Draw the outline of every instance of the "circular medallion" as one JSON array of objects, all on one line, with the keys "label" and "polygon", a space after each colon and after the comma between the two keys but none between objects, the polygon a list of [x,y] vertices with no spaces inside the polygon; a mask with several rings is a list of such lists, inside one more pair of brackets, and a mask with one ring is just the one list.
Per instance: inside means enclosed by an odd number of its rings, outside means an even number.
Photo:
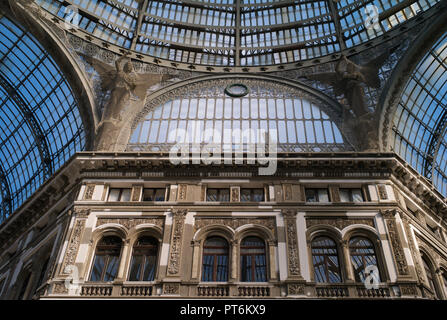
[{"label": "circular medallion", "polygon": [[228,85],[225,89],[225,94],[226,94],[231,97],[241,97],[246,96],[249,92],[248,88],[246,85],[238,83]]}]

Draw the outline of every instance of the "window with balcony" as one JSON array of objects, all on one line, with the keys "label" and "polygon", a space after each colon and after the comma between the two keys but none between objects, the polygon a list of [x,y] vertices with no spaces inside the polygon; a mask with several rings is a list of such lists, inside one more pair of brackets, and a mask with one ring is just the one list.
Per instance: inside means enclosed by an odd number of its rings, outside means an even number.
[{"label": "window with balcony", "polygon": [[209,237],[205,242],[203,248],[202,281],[211,282],[223,282],[228,281],[229,265],[229,249],[228,242],[224,239],[220,237]]},{"label": "window with balcony", "polygon": [[116,236],[106,236],[100,240],[96,248],[95,256],[94,258],[93,265],[90,277],[90,281],[102,281],[100,282],[112,281],[116,278],[118,271],[122,242],[120,238]]},{"label": "window with balcony", "polygon": [[305,191],[306,198],[306,202],[329,202],[329,193],[327,188],[306,188]]},{"label": "window with balcony", "polygon": [[365,202],[363,194],[362,189],[358,188],[341,188],[340,190],[339,188],[340,201],[343,202]]},{"label": "window with balcony", "polygon": [[[349,246],[352,266],[354,270],[354,274],[356,282],[360,282],[365,283],[366,279],[369,275],[373,276],[379,283],[381,280],[377,258],[374,246],[372,242],[368,239],[364,237],[353,237],[349,242]],[[378,272],[374,272],[375,269]],[[370,266],[377,267],[373,268]]]},{"label": "window with balcony", "polygon": [[331,238],[324,236],[318,237],[313,240],[311,245],[312,255],[312,259],[314,268],[315,282],[322,283],[338,283],[342,281],[337,246],[335,242]]},{"label": "window with balcony", "polygon": [[230,201],[230,192],[229,188],[207,188],[206,201],[217,202],[226,202]]},{"label": "window with balcony", "polygon": [[152,237],[145,236],[138,239],[133,248],[132,258],[130,268],[129,281],[153,281],[155,277],[157,261],[158,245],[158,241]]},{"label": "window with balcony", "polygon": [[257,237],[246,237],[241,243],[240,251],[241,269],[241,281],[246,282],[267,282],[267,265],[265,244],[263,240]]}]

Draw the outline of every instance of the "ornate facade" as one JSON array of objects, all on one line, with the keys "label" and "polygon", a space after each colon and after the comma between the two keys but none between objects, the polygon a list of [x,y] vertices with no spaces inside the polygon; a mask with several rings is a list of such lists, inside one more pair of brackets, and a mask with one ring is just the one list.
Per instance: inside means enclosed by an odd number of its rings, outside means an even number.
[{"label": "ornate facade", "polygon": [[0,294],[0,299],[147,298],[430,299],[447,300],[447,99],[447,1],[407,0],[391,5],[381,1],[282,1],[259,0],[187,1],[109,1],[11,0],[0,3]]}]

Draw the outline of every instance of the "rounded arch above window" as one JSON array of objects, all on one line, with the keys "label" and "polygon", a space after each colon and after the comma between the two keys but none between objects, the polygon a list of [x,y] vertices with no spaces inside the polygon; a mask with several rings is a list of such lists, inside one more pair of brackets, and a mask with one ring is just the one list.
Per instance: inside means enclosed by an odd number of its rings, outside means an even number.
[{"label": "rounded arch above window", "polygon": [[[332,104],[306,87],[297,87],[265,79],[229,78],[227,79],[211,79],[183,85],[150,100],[146,105],[143,112],[137,117],[132,127],[133,131],[127,146],[127,151],[168,151],[176,144],[196,144],[205,145],[213,143],[221,146],[221,150],[234,150],[240,145],[258,144],[270,139],[277,143],[279,152],[290,152],[349,151],[353,149],[346,140],[339,128],[341,113],[337,104]],[[241,97],[229,96],[226,89],[236,83],[247,88],[245,95]]]}]

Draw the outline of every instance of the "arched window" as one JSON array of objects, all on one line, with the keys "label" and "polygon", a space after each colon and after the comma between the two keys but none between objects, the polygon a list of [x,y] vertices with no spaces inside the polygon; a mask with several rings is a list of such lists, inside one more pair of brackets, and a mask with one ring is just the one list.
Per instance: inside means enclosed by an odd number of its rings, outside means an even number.
[{"label": "arched window", "polygon": [[444,296],[447,297],[447,271],[444,270],[442,274],[443,283],[444,289]]},{"label": "arched window", "polygon": [[265,244],[263,240],[257,237],[246,237],[241,243],[240,251],[241,271],[241,281],[248,282],[267,282],[267,268],[266,255]]},{"label": "arched window", "polygon": [[202,277],[202,281],[228,281],[229,258],[228,260],[229,253],[228,242],[224,239],[220,237],[210,237],[205,241],[203,249],[203,260]]},{"label": "arched window", "polygon": [[90,277],[90,281],[112,281],[116,278],[118,270],[122,241],[119,237],[115,236],[106,236],[98,243],[95,254],[92,271]]},{"label": "arched window", "polygon": [[156,268],[157,262],[158,244],[157,240],[152,237],[145,236],[138,239],[133,248],[133,251],[130,269],[129,281],[153,281],[155,277]]},{"label": "arched window", "polygon": [[312,259],[314,268],[315,278],[315,282],[334,283],[338,283],[342,281],[342,275],[341,277],[340,267],[337,248],[336,243],[329,237],[322,236],[315,238],[312,242]]},{"label": "arched window", "polygon": [[430,262],[426,255],[422,253],[422,260],[430,289],[432,290],[436,297],[436,298],[440,298],[440,293],[439,295],[438,289],[436,285],[435,275],[432,264]]},{"label": "arched window", "polygon": [[[375,266],[377,271],[375,274],[376,280],[380,282],[380,273],[378,268],[378,264],[374,246],[372,242],[368,239],[364,237],[354,237],[349,241],[349,245],[352,267],[353,265],[355,280],[358,282],[365,282],[366,278],[371,274],[368,272],[367,267],[371,266]],[[371,272],[373,272],[371,267]]]}]

